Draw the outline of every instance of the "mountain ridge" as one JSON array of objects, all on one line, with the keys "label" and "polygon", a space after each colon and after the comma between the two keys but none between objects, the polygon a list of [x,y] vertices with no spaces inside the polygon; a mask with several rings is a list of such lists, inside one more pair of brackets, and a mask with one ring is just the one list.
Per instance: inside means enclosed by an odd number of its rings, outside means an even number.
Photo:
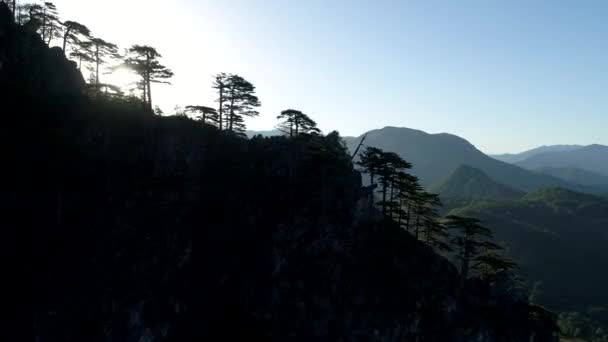
[{"label": "mountain ridge", "polygon": [[511,188],[490,178],[480,170],[467,165],[461,165],[449,176],[442,181],[428,188],[431,192],[439,194],[442,198],[461,199],[467,200],[478,199],[516,199],[522,197],[524,193]]},{"label": "mountain ridge", "polygon": [[577,145],[560,144],[556,145],[545,145],[541,146],[528,150],[518,153],[491,154],[489,156],[501,161],[509,163],[516,163],[524,160],[535,155],[547,152],[556,152],[574,150],[584,147],[583,145]]},{"label": "mountain ridge", "polygon": [[546,167],[552,167],[556,168],[563,167],[574,167],[606,176],[608,176],[608,146],[597,144],[593,144],[571,151],[551,152],[547,152],[536,155],[517,163],[518,166],[528,169],[536,169]]},{"label": "mountain ridge", "polygon": [[420,130],[401,127],[388,126],[383,128],[372,130],[358,137],[349,137],[344,139],[348,147],[353,153],[364,135],[366,137],[363,145],[381,148],[386,151],[394,152],[415,165],[411,172],[420,178],[423,185],[429,187],[445,178],[461,165],[465,164],[481,170],[493,179],[500,179],[503,184],[519,191],[528,192],[551,186],[557,186],[564,187],[579,191],[589,192],[591,189],[559,179],[555,177],[541,174],[507,163],[491,158],[479,150],[467,140],[461,137],[447,133],[430,134]]}]

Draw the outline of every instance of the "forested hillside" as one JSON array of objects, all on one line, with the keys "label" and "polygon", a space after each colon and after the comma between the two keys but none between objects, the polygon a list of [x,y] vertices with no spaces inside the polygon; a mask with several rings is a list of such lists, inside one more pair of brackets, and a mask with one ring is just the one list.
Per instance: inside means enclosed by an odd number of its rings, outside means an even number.
[{"label": "forested hillside", "polygon": [[491,179],[481,171],[469,166],[463,165],[458,168],[447,178],[430,187],[430,191],[437,193],[445,200],[452,199],[476,200],[485,199],[491,199],[495,200],[504,199],[515,199],[523,196],[524,193],[513,189],[497,182]]},{"label": "forested hillside", "polygon": [[[185,341],[213,339],[231,340],[372,341],[530,341],[555,341],[555,315],[528,301],[526,292],[512,277],[513,265],[492,240],[492,232],[473,218],[451,216],[443,220],[436,215],[439,203],[406,171],[411,165],[394,154],[368,149],[356,166],[338,133],[320,134],[313,119],[298,110],[285,110],[280,115],[284,137],[244,139],[245,117],[255,117],[260,102],[251,83],[236,74],[217,74],[211,86],[218,94],[218,109],[196,104],[184,107],[198,117],[195,121],[182,113],[161,117],[152,105],[152,84],[171,78],[172,72],[159,62],[160,54],[150,46],[133,45],[121,62],[139,72],[138,96],[126,96],[94,76],[86,84],[75,62],[65,58],[66,46],[91,42],[94,51],[114,56],[118,47],[92,36],[89,30],[57,19],[52,30],[49,2],[43,11],[33,8],[22,17],[13,15],[6,4],[0,2],[0,91],[5,118],[0,134],[4,158],[1,206],[4,210],[2,261],[3,276],[2,339],[8,341]],[[375,176],[384,201],[376,203],[368,188],[362,188],[359,167]],[[64,32],[63,47],[48,48],[46,35],[57,33]],[[104,62],[99,58],[89,61],[97,72]],[[78,28],[78,39],[72,38],[67,27]]]},{"label": "forested hillside", "polygon": [[592,308],[608,308],[608,294],[605,290],[608,285],[608,273],[599,270],[608,269],[608,230],[608,201],[601,197],[577,193],[557,188],[551,188],[529,194],[519,200],[477,202],[452,211],[452,213],[479,217],[490,226],[494,227],[497,240],[503,241],[509,252],[519,263],[523,272],[531,281],[542,283],[541,291],[537,293],[536,300],[553,308],[565,311],[578,311],[585,312]]}]

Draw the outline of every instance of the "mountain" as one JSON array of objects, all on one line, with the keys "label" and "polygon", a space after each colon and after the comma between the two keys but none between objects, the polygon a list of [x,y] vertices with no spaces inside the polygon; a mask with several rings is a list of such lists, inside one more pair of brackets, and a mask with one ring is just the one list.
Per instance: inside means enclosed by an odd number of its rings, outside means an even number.
[{"label": "mountain", "polygon": [[608,176],[608,146],[595,144],[569,151],[551,152],[547,152],[535,155],[517,163],[517,165],[531,170],[549,167],[555,168],[572,167],[578,168]]},{"label": "mountain", "polygon": [[580,145],[552,145],[548,146],[543,146],[519,153],[512,154],[489,155],[498,160],[513,164],[524,160],[528,158],[542,153],[549,152],[555,152],[570,151],[578,149],[584,147]]},{"label": "mountain", "polygon": [[394,223],[361,216],[360,204],[368,197],[361,187],[361,179],[338,134],[247,139],[183,116],[156,116],[136,98],[113,96],[96,91],[89,97],[77,67],[56,49],[49,49],[35,31],[35,21],[24,27],[15,23],[7,5],[0,2],[0,105],[4,112],[0,135],[3,163],[0,204],[3,209],[2,258],[2,341],[159,341],[226,340],[295,341],[531,341],[553,341],[555,328],[552,314],[529,302],[506,271],[488,278],[470,277],[464,284],[456,267],[445,257]]},{"label": "mountain", "polygon": [[526,195],[521,199],[513,201],[481,201],[450,212],[454,214],[478,217],[493,230],[498,241],[503,241],[509,254],[520,264],[522,272],[532,281],[542,282],[542,292],[539,299],[541,303],[562,310],[584,310],[593,306],[601,306],[608,307],[608,272],[603,271],[608,269],[608,199],[557,188],[548,188]]},{"label": "mountain", "polygon": [[537,170],[538,172],[553,176],[573,183],[590,186],[600,186],[605,188],[608,187],[608,176],[603,175],[582,169],[574,167],[543,167]]},{"label": "mountain", "polygon": [[250,130],[246,130],[245,134],[248,138],[252,138],[252,137],[257,135],[261,135],[265,137],[278,136],[283,135],[283,133],[276,129],[274,130],[258,131]]},{"label": "mountain", "polygon": [[[493,179],[518,191],[529,192],[545,187],[555,186],[581,190],[587,190],[583,187],[554,177],[533,172],[514,165],[499,161],[484,154],[463,138],[453,135],[444,133],[438,134],[429,134],[423,131],[406,128],[386,127],[381,129],[373,130],[366,133],[365,145],[377,147],[387,151],[395,152],[408,161],[414,164],[412,173],[420,178],[422,184],[427,187],[431,186],[445,179],[461,165],[467,165],[480,170]],[[346,138],[345,140],[351,152],[355,150],[363,135],[356,138]]]},{"label": "mountain", "polygon": [[522,197],[524,194],[520,192],[493,180],[480,170],[466,165],[462,165],[455,170],[451,175],[442,181],[435,185],[430,187],[431,192],[440,194],[442,198],[451,198],[471,200],[472,199],[514,199]]}]

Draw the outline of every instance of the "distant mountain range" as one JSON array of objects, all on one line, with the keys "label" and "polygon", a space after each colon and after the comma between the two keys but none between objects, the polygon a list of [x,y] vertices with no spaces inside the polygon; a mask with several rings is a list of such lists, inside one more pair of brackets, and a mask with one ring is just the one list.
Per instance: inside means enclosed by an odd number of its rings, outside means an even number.
[{"label": "distant mountain range", "polygon": [[245,133],[248,138],[251,138],[256,135],[261,135],[265,137],[276,136],[284,134],[280,131],[276,129],[272,130],[260,131],[247,130]]},{"label": "distant mountain range", "polygon": [[608,306],[608,272],[598,270],[608,270],[608,203],[608,199],[597,196],[583,194],[556,188],[551,188],[528,194],[521,199],[512,201],[479,201],[451,211],[452,214],[466,215],[480,218],[486,226],[491,227],[497,239],[505,244],[508,254],[515,258],[529,279],[543,283],[540,301],[545,304],[565,310],[579,310],[593,306]]},{"label": "distant mountain range", "polygon": [[[451,196],[455,195],[457,189],[461,191],[461,197],[466,198],[474,195],[482,199],[491,197],[492,192],[496,191],[501,194],[500,198],[508,198],[504,194],[524,193],[538,190],[545,187],[560,187],[576,191],[591,193],[608,193],[608,147],[600,145],[583,146],[579,145],[561,145],[543,146],[517,154],[507,154],[490,156],[486,155],[466,140],[455,135],[445,133],[432,134],[409,128],[386,127],[381,129],[372,130],[366,133],[365,146],[372,146],[396,153],[414,165],[412,172],[421,179],[421,183],[426,187]],[[344,137],[347,147],[353,152],[364,135],[357,137]],[[264,136],[272,136],[282,134],[277,129],[266,131],[246,131],[249,137],[260,134]],[[467,182],[448,180],[452,176],[468,178]],[[463,169],[455,173],[464,164],[472,169]],[[473,168],[481,173],[475,174]]]},{"label": "distant mountain range", "polygon": [[[395,152],[414,165],[412,173],[419,177],[423,186],[430,187],[444,180],[462,165],[467,165],[479,170],[495,181],[521,192],[530,192],[545,187],[562,187],[579,191],[592,191],[592,189],[552,176],[529,170],[491,158],[477,149],[470,143],[464,139],[454,135],[444,133],[440,134],[429,134],[422,131],[407,128],[385,127],[385,128],[369,131],[366,135],[365,145],[377,147],[387,151]],[[345,138],[346,143],[351,151],[355,149],[362,137],[362,136],[356,138],[350,137]]]},{"label": "distant mountain range", "polygon": [[524,160],[517,162],[516,165],[532,170],[549,167],[554,168],[577,168],[606,176],[608,176],[608,146],[598,145],[597,144],[583,147],[574,150],[546,152],[534,155]]},{"label": "distant mountain range", "polygon": [[481,171],[472,167],[466,165],[462,165],[455,170],[450,176],[429,188],[430,192],[439,194],[444,199],[459,199],[463,200],[482,199],[516,199],[521,197],[525,194],[493,180]]},{"label": "distant mountain range", "polygon": [[570,182],[587,186],[606,188],[608,192],[608,176],[596,173],[575,167],[544,167],[537,169],[538,172],[550,175]]},{"label": "distant mountain range", "polygon": [[517,163],[536,155],[548,152],[557,152],[570,151],[578,149],[584,146],[580,145],[551,145],[549,146],[543,146],[519,153],[515,154],[511,154],[489,155],[492,157],[501,161],[509,163]]}]

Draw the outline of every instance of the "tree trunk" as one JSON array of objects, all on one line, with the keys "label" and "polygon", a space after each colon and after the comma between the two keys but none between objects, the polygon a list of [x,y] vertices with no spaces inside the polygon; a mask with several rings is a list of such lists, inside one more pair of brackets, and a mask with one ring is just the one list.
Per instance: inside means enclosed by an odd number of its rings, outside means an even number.
[{"label": "tree trunk", "polygon": [[419,214],[420,210],[417,206],[416,221],[415,236],[418,241],[419,235],[419,228],[420,216]]},{"label": "tree trunk", "polygon": [[16,0],[13,0],[12,4],[13,20],[14,21],[16,21],[16,9],[17,11],[16,4]]},{"label": "tree trunk", "polygon": [[67,56],[66,50],[67,36],[68,36],[70,32],[70,28],[68,27],[67,26],[66,31],[64,34],[63,41],[63,48],[64,54],[66,54]]},{"label": "tree trunk", "polygon": [[95,51],[96,57],[96,86],[99,87],[99,68],[100,64],[99,51],[99,46],[100,45],[96,44],[96,53]]},{"label": "tree trunk", "polygon": [[52,26],[50,29],[49,27],[48,38],[47,45],[49,45],[49,48],[52,40],[52,37],[54,32],[54,28]]},{"label": "tree trunk", "polygon": [[387,185],[385,181],[383,181],[383,194],[382,207],[382,211],[383,215],[386,215],[386,201],[387,189]]},{"label": "tree trunk", "polygon": [[403,211],[402,209],[403,203],[402,199],[399,199],[398,214],[398,225],[401,229],[401,227],[403,216]]},{"label": "tree trunk", "polygon": [[233,131],[234,113],[234,91],[235,93],[234,84],[231,88],[231,98],[229,118],[229,131]]},{"label": "tree trunk", "polygon": [[411,221],[411,203],[410,201],[407,205],[406,225],[406,229],[409,233]]},{"label": "tree trunk", "polygon": [[148,101],[148,109],[152,111],[152,101],[151,88],[150,61],[151,60],[149,52],[148,52],[146,56],[146,71],[145,73],[147,77],[147,81]]},{"label": "tree trunk", "polygon": [[147,107],[147,83],[146,78],[144,73],[144,77],[142,82],[143,90],[143,94],[142,98],[144,106],[145,107]]},{"label": "tree trunk", "polygon": [[371,216],[372,211],[374,204],[374,173],[372,172],[370,172],[370,178],[371,194],[369,204],[369,215]]},{"label": "tree trunk", "polygon": [[42,38],[43,42],[46,42],[46,8],[43,12],[43,16],[42,33]]},{"label": "tree trunk", "polygon": [[222,84],[220,84],[220,88],[219,89],[220,93],[219,104],[219,130],[221,131],[223,127],[223,99],[224,85]]},{"label": "tree trunk", "polygon": [[148,72],[147,78],[147,82],[148,102],[148,109],[152,110],[152,100],[151,89],[151,85],[150,76]]},{"label": "tree trunk", "polygon": [[392,205],[393,207],[394,195],[394,187],[395,186],[391,185],[390,196],[391,207],[390,208],[391,212],[390,213],[390,218],[393,219],[394,211]]}]

